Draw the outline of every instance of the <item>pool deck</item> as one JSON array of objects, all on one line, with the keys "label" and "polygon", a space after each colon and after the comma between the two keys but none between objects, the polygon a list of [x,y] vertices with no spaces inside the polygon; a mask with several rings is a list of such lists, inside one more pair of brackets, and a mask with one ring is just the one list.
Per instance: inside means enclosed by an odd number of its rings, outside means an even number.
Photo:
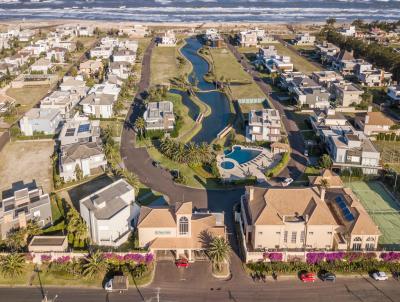
[{"label": "pool deck", "polygon": [[[257,177],[257,181],[260,183],[266,182],[266,178],[264,174],[265,170],[269,168],[274,161],[275,161],[272,153],[268,149],[260,147],[254,146],[249,147],[240,145],[235,145],[231,148],[239,147],[243,150],[253,150],[260,151],[260,154],[248,161],[242,164],[240,164],[235,160],[231,158],[227,158],[226,155],[217,155],[217,164],[221,177],[225,180],[237,180],[246,178],[250,176],[254,176]],[[235,166],[231,169],[225,169],[221,167],[221,162],[231,162]]]}]

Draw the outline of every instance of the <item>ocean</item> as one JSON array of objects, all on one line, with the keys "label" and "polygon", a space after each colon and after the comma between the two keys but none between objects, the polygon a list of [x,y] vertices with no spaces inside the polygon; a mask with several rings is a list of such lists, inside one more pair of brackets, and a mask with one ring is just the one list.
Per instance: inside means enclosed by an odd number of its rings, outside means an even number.
[{"label": "ocean", "polygon": [[0,19],[70,19],[156,22],[286,22],[320,22],[329,17],[335,17],[339,23],[360,18],[366,20],[400,20],[400,0],[336,0],[332,1],[318,0],[0,0]]}]

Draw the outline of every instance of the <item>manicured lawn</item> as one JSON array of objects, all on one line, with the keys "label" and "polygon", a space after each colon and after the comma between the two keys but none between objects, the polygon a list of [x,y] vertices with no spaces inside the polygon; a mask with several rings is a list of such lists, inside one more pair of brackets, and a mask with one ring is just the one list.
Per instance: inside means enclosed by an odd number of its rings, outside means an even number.
[{"label": "manicured lawn", "polygon": [[373,141],[374,146],[381,152],[381,158],[383,162],[384,163],[395,169],[400,172],[400,142],[398,141]]},{"label": "manicured lawn", "polygon": [[109,127],[111,130],[113,134],[113,136],[118,137],[121,135],[123,129],[124,121],[118,120],[114,121],[100,121],[100,125],[101,129],[105,129]]},{"label": "manicured lawn", "polygon": [[239,104],[241,110],[243,114],[247,114],[248,113],[252,110],[260,110],[266,108],[267,108],[266,104],[264,101],[263,103],[247,104]]},{"label": "manicured lawn", "polygon": [[168,93],[167,100],[171,101],[173,103],[174,107],[174,113],[182,118],[183,123],[182,124],[179,135],[181,137],[186,135],[195,125],[195,116],[190,116],[190,112],[189,108],[182,103],[182,98],[179,94]]},{"label": "manicured lawn", "polygon": [[186,63],[183,65],[179,65],[178,59],[177,59],[180,55],[178,51],[179,46],[175,47],[155,47],[152,52],[151,63],[151,85],[169,84],[171,79],[184,75],[190,71],[191,65],[185,60]]},{"label": "manicured lawn", "polygon": [[286,47],[280,43],[271,43],[267,45],[274,45],[277,50],[279,55],[290,56],[295,69],[299,71],[303,72],[307,74],[311,74],[314,71],[318,71],[322,69],[314,65],[309,61],[305,58],[297,54],[297,53]]},{"label": "manicured lawn", "polygon": [[256,85],[250,75],[243,69],[241,65],[234,56],[228,49],[224,48],[209,49],[210,56],[209,54],[208,57],[213,64],[213,70],[216,77],[219,81],[222,78],[230,82],[229,89],[233,99],[248,98],[264,98],[266,97],[259,87]]}]

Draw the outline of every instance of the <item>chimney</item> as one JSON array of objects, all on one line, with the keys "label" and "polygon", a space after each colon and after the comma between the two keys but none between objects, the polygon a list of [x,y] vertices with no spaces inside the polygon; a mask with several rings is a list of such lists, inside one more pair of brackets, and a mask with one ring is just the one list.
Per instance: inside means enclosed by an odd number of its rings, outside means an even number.
[{"label": "chimney", "polygon": [[320,197],[322,201],[325,201],[325,196],[326,190],[325,188],[321,186],[320,189]]},{"label": "chimney", "polygon": [[249,197],[249,201],[252,201],[254,198],[254,187],[249,187],[249,192],[248,190]]},{"label": "chimney", "polygon": [[367,114],[366,113],[365,120],[364,124],[367,125],[369,122],[369,115]]},{"label": "chimney", "polygon": [[367,112],[372,112],[372,106],[368,106]]}]

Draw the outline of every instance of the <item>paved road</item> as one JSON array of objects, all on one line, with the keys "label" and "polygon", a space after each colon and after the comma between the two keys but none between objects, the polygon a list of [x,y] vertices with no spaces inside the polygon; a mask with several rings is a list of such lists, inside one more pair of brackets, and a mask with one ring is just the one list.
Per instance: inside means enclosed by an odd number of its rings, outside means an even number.
[{"label": "paved road", "polygon": [[[282,301],[343,302],[392,302],[399,301],[400,293],[400,284],[396,281],[377,282],[363,279],[345,279],[339,280],[335,283],[327,283],[317,282],[313,284],[303,284],[297,280],[275,281],[267,281],[267,283],[250,283],[234,285],[226,281],[209,281],[204,282],[198,278],[191,278],[193,274],[189,269],[171,273],[170,282],[166,282],[150,287],[138,290],[131,288],[126,294],[106,294],[102,289],[92,289],[44,288],[50,298],[57,294],[56,302],[86,302],[151,301],[155,302],[160,301],[180,301],[184,302],[191,301],[227,301],[231,302],[264,301]],[[41,301],[42,296],[39,288],[0,288],[1,301],[20,302],[37,302]]]},{"label": "paved road", "polygon": [[292,149],[291,158],[286,169],[283,170],[278,177],[279,178],[291,177],[294,179],[298,178],[304,171],[304,170],[307,165],[307,159],[304,155],[304,143],[298,127],[297,125],[291,117],[291,112],[285,109],[285,106],[279,101],[269,85],[263,80],[259,72],[257,72],[247,59],[242,59],[243,55],[238,52],[237,48],[227,42],[228,47],[237,59],[253,78],[262,91],[269,97],[269,99],[273,105],[280,113],[283,123],[288,135],[289,143]]}]

